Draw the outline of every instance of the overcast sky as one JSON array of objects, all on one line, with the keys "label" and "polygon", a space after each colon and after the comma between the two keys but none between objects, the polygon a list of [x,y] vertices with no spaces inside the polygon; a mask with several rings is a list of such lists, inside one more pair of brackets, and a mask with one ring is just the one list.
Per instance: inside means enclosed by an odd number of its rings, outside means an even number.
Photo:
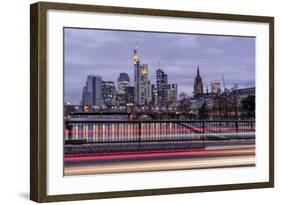
[{"label": "overcast sky", "polygon": [[211,80],[220,80],[222,87],[222,72],[224,76],[226,87],[231,87],[237,83],[239,88],[253,86],[255,85],[255,38],[251,37],[241,37],[225,36],[205,35],[183,34],[163,33],[120,31],[101,30],[91,29],[79,29],[65,28],[64,33],[64,57],[65,62],[64,71],[64,86],[65,102],[69,102],[77,105],[81,101],[82,90],[88,75],[100,75],[104,81],[113,81],[116,83],[120,72],[128,73],[132,86],[134,69],[133,62],[133,51],[137,44],[139,54],[139,58],[142,63],[148,64],[148,79],[155,83],[156,70],[160,60],[160,67],[168,76],[169,83],[177,83],[179,92],[184,92],[192,96],[194,80],[196,74],[197,64],[200,68],[200,73],[203,80],[204,91],[209,84]]}]

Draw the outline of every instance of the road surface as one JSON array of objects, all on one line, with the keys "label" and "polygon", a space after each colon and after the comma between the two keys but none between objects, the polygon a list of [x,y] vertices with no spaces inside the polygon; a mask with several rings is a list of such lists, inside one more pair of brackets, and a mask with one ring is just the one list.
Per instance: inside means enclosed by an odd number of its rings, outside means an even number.
[{"label": "road surface", "polygon": [[155,151],[119,153],[120,154],[112,153],[107,153],[106,155],[96,154],[66,155],[64,161],[64,176],[77,175],[102,174],[109,173],[132,172],[157,171],[169,170],[192,169],[212,168],[246,166],[255,166],[255,145],[236,145],[234,146],[217,146],[207,147],[204,149],[193,150]]}]

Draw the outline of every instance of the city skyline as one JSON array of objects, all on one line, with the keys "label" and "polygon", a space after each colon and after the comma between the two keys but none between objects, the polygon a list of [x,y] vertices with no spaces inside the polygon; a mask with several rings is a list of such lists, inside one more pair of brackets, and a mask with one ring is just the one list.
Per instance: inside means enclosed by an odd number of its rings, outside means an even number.
[{"label": "city skyline", "polygon": [[69,102],[73,104],[78,104],[81,99],[81,93],[88,75],[101,76],[103,81],[113,81],[116,87],[119,73],[127,73],[131,80],[130,84],[133,85],[133,78],[134,74],[133,63],[133,50],[137,43],[140,62],[148,65],[148,79],[152,84],[156,84],[156,71],[159,67],[159,61],[161,70],[168,74],[168,82],[178,84],[178,93],[183,92],[192,97],[193,85],[197,70],[197,65],[200,64],[200,73],[203,80],[204,90],[209,86],[212,80],[221,80],[223,73],[227,88],[237,83],[241,87],[245,87],[254,86],[255,80],[255,38],[249,37],[239,37],[184,34],[159,33],[143,32],[101,30],[89,29],[72,29],[68,28],[64,30],[65,40],[65,71],[65,83],[64,87],[65,91],[65,102]]}]

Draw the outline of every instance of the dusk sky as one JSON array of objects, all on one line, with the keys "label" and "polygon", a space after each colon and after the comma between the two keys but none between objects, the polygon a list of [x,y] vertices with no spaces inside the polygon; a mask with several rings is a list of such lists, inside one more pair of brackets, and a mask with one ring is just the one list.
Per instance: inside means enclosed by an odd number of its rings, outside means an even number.
[{"label": "dusk sky", "polygon": [[237,83],[239,88],[255,86],[255,37],[242,37],[186,34],[161,33],[143,32],[119,31],[88,29],[79,29],[65,28],[64,33],[64,58],[65,62],[64,73],[64,88],[65,102],[69,102],[73,104],[79,104],[82,94],[82,90],[88,75],[100,75],[104,81],[115,81],[115,87],[120,72],[128,73],[132,85],[134,84],[133,79],[134,70],[133,61],[133,51],[137,44],[140,62],[148,64],[148,78],[154,84],[156,80],[156,71],[160,60],[160,66],[163,71],[168,74],[168,83],[178,83],[178,93],[184,92],[191,96],[192,95],[194,80],[196,73],[197,65],[199,65],[205,93],[206,86],[210,86],[210,80],[219,80],[223,88],[222,77],[224,73],[225,84],[228,89]]}]

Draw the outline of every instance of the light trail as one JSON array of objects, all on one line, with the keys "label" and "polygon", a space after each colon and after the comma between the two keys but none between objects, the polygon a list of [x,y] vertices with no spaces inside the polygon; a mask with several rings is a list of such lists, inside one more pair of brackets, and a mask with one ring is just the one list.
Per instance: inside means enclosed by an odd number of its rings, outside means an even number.
[{"label": "light trail", "polygon": [[196,150],[189,151],[185,150],[176,150],[152,152],[148,151],[137,152],[123,153],[122,152],[111,154],[106,153],[106,155],[89,154],[83,155],[69,155],[71,156],[66,155],[64,159],[65,162],[72,161],[94,160],[119,159],[133,159],[149,157],[167,157],[188,156],[194,156],[199,155],[203,156],[214,155],[233,155],[238,154],[242,155],[251,154],[255,154],[255,149],[251,147],[246,147],[248,148],[240,148],[224,149]]},{"label": "light trail", "polygon": [[65,176],[76,175],[99,174],[111,173],[130,172],[152,171],[169,170],[189,169],[210,168],[228,167],[245,166],[255,166],[255,156],[233,156],[231,157],[216,157],[211,159],[207,157],[198,159],[188,159],[190,160],[182,159],[170,160],[152,161],[154,162],[149,161],[145,161],[130,163],[128,162],[124,163],[124,162],[116,164],[109,164],[94,166],[93,164],[92,166],[66,167],[64,171]]}]

